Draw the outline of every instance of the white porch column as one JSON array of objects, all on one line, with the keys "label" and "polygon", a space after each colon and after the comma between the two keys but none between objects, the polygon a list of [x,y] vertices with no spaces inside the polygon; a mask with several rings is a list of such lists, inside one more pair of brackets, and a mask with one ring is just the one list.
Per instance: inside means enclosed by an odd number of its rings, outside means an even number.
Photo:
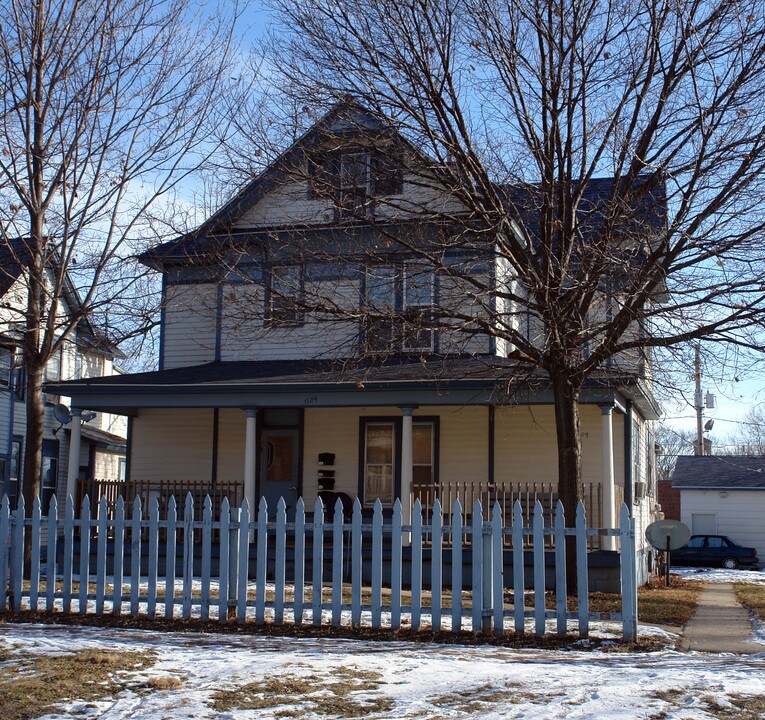
[{"label": "white porch column", "polygon": [[[613,406],[601,405],[602,418],[602,526],[606,528],[616,528],[615,488],[612,417],[613,411]],[[609,536],[603,538],[603,549],[615,551],[617,547],[616,537]]]},{"label": "white porch column", "polygon": [[411,498],[413,471],[413,440],[412,419],[413,407],[402,407],[402,438],[401,461],[401,491],[402,521],[405,525],[411,523]]},{"label": "white porch column", "polygon": [[257,514],[256,491],[256,463],[257,441],[257,429],[256,410],[249,407],[246,411],[245,446],[244,475],[244,496],[248,501],[250,508],[250,514],[251,518]]},{"label": "white porch column", "polygon": [[67,496],[71,496],[74,502],[76,498],[77,483],[79,475],[81,440],[81,409],[77,408],[72,408],[71,412],[69,454],[68,461],[67,479],[66,492]]}]

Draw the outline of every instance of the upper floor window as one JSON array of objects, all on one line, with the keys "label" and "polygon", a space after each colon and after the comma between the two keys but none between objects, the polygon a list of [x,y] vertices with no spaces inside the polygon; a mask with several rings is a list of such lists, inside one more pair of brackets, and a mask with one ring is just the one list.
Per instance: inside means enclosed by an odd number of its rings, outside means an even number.
[{"label": "upper floor window", "polygon": [[375,200],[402,192],[403,176],[399,162],[380,151],[359,148],[354,150],[333,152],[309,159],[309,194],[314,197],[325,197],[333,200],[337,215],[344,218],[369,218],[373,213]]},{"label": "upper floor window", "polygon": [[43,382],[58,382],[61,378],[62,354],[60,347],[59,350],[53,353],[46,364],[43,373]]},{"label": "upper floor window", "polygon": [[9,387],[11,380],[11,374],[13,366],[14,351],[13,348],[7,347],[0,347],[0,386],[5,387]]},{"label": "upper floor window", "polygon": [[400,266],[381,266],[368,268],[366,272],[365,315],[365,338],[367,349],[374,352],[394,351],[398,349],[409,352],[434,351],[434,336],[432,312],[435,282],[433,269],[419,262],[410,262]]},{"label": "upper floor window", "polygon": [[297,265],[273,265],[270,271],[268,289],[267,319],[276,324],[298,324],[302,322],[302,304],[304,300],[304,289],[302,267]]}]

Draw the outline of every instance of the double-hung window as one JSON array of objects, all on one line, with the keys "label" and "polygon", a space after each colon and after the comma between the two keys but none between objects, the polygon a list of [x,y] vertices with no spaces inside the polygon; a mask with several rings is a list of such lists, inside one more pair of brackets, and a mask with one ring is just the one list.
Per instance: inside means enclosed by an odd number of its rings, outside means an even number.
[{"label": "double-hung window", "polygon": [[365,436],[364,441],[364,496],[365,504],[372,505],[378,498],[384,506],[391,506],[394,500],[395,480],[395,422],[367,422],[364,427]]},{"label": "double-hung window", "polygon": [[14,352],[13,348],[0,346],[0,386],[5,387],[9,387],[11,380],[11,376],[13,365]]},{"label": "double-hung window", "polygon": [[392,350],[395,340],[395,329],[397,313],[396,293],[397,275],[395,267],[389,266],[375,266],[366,270],[366,293],[365,338],[367,349],[372,352],[384,352]]},{"label": "double-hung window", "polygon": [[267,318],[273,323],[291,325],[298,324],[303,321],[301,309],[304,299],[304,291],[302,269],[300,265],[273,265],[270,271],[269,293]]},{"label": "double-hung window", "polygon": [[405,264],[403,278],[403,311],[404,315],[403,338],[403,351],[433,351],[433,344],[432,312],[434,287],[434,277],[432,269],[420,263],[412,262]]}]

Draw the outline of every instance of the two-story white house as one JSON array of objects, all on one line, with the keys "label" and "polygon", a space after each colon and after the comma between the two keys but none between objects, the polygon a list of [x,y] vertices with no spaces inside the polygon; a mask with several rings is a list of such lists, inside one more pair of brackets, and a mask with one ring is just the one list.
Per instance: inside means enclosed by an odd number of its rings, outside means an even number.
[{"label": "two-story white house", "polygon": [[[23,317],[26,305],[27,285],[24,278],[23,264],[17,261],[24,255],[23,242],[17,241],[0,246],[2,269],[0,273],[0,486],[14,507],[23,479],[23,461],[26,438],[25,370],[22,358]],[[78,462],[73,464],[80,480],[124,478],[127,421],[124,416],[101,412],[88,414],[82,426]],[[114,359],[124,356],[85,318],[50,360],[45,369],[44,380],[51,383],[76,379],[108,376],[120,373],[114,364]],[[41,499],[46,511],[52,495],[56,493],[60,502],[65,497],[69,460],[71,422],[63,423],[56,417],[55,406],[60,406],[58,413],[62,420],[70,401],[68,397],[46,392],[42,455]],[[82,303],[72,281],[67,276],[62,295],[59,299],[59,313],[70,318]]]},{"label": "two-story white house", "polygon": [[[321,491],[329,502],[359,498],[366,509],[378,499],[388,508],[400,497],[407,513],[415,496],[427,506],[438,496],[448,509],[455,497],[469,504],[475,499],[542,499],[549,509],[557,491],[557,463],[555,421],[548,380],[522,373],[507,344],[455,322],[421,323],[416,319],[437,317],[439,304],[462,303],[467,319],[485,310],[455,290],[448,277],[431,269],[414,241],[445,230],[423,221],[423,207],[443,218],[452,200],[390,160],[372,138],[391,138],[375,118],[348,108],[334,110],[196,231],[146,252],[140,260],[162,274],[164,299],[159,369],[153,372],[77,380],[60,387],[78,407],[128,415],[127,497],[191,493],[257,504],[263,496],[272,510],[281,496],[290,508],[301,495],[309,506]],[[604,367],[583,389],[581,411],[585,492],[591,525],[614,527],[621,502],[628,502],[638,521],[638,532],[653,519],[655,500],[652,422],[657,413],[644,365]],[[439,262],[459,265],[498,284],[512,282],[502,260],[449,243],[441,246]],[[400,236],[411,231],[412,245],[389,242],[393,234]],[[407,206],[417,207],[417,221],[407,225]]]}]

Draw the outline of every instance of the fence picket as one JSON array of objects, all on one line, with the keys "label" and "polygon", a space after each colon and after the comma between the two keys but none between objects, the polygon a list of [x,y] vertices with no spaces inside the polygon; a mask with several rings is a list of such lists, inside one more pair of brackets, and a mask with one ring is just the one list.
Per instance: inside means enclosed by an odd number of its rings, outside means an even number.
[{"label": "fence picket", "polygon": [[259,506],[257,524],[257,534],[256,563],[255,620],[257,624],[263,624],[265,620],[266,589],[267,579],[268,535],[267,523],[268,519],[268,509],[266,499],[262,496]]},{"label": "fence picket", "polygon": [[79,588],[78,607],[79,613],[83,615],[87,613],[87,606],[89,583],[89,571],[91,543],[90,522],[90,498],[86,495],[83,499],[81,508],[80,523],[80,549]]},{"label": "fence picket", "polygon": [[228,599],[229,543],[230,507],[228,498],[224,497],[220,507],[219,520],[219,540],[220,546],[218,576],[219,574],[218,621],[221,624],[226,624],[228,619]]},{"label": "fence picket", "polygon": [[312,622],[315,627],[321,624],[322,603],[323,597],[323,544],[324,512],[323,501],[319,496],[316,501],[314,509],[313,532],[313,553],[312,576]]},{"label": "fence picket", "polygon": [[627,506],[623,504],[620,513],[620,539],[622,602],[622,613],[623,637],[625,641],[635,641],[637,633],[635,598],[634,545],[634,525]]},{"label": "fence picket", "polygon": [[124,557],[125,504],[123,497],[121,495],[117,500],[114,521],[114,564],[113,609],[112,611],[115,616],[121,615],[122,609],[123,563]]},{"label": "fence picket", "polygon": [[305,507],[303,499],[299,498],[296,504],[295,531],[294,591],[293,604],[294,621],[297,625],[301,625],[303,621],[304,602],[305,594]]},{"label": "fence picket", "polygon": [[520,501],[516,500],[513,507],[512,546],[513,558],[513,590],[514,624],[516,636],[522,637],[525,633],[525,594],[524,537],[523,533],[524,525],[523,511]]},{"label": "fence picket", "polygon": [[453,504],[451,530],[452,554],[452,589],[451,626],[452,632],[461,632],[462,620],[462,567],[463,559],[462,547],[463,543],[462,524],[462,509],[460,501],[456,499]]},{"label": "fence picket", "polygon": [[[11,556],[11,522],[10,503],[7,494],[4,494],[0,506],[0,611],[6,610],[8,601],[8,591],[10,578]],[[49,586],[50,582],[48,579],[47,583]]]},{"label": "fence picket", "polygon": [[62,605],[63,611],[67,613],[71,611],[73,561],[74,557],[73,546],[74,508],[73,500],[70,494],[66,500],[63,528],[64,556],[62,586]]},{"label": "fence picket", "polygon": [[534,585],[535,636],[540,637],[545,634],[545,558],[543,509],[541,502],[537,500],[534,507],[533,526]]},{"label": "fence picket", "polygon": [[210,599],[211,568],[212,530],[212,501],[208,493],[204,498],[202,518],[202,546],[201,569],[201,599],[200,616],[202,621],[209,621]]},{"label": "fence picket", "polygon": [[357,497],[353,504],[352,518],[351,557],[351,603],[352,607],[351,614],[351,623],[353,627],[359,627],[361,623],[362,596],[361,592],[362,570],[362,510],[360,501]]},{"label": "fence picket", "polygon": [[437,497],[432,507],[431,532],[431,626],[434,631],[440,632],[442,627],[442,607],[443,603],[442,596],[443,569],[442,556],[443,542],[442,531],[443,525],[442,510],[440,501]]},{"label": "fence picket", "polygon": [[[51,497],[48,513],[47,538],[46,588],[46,610],[52,611],[55,605],[57,552],[58,528],[58,503],[55,494]],[[5,608],[5,600],[0,595],[0,609]],[[5,593],[5,582],[0,578],[2,585],[0,592]],[[0,516],[0,528],[2,527],[2,520],[5,516],[5,509]],[[3,534],[0,529],[0,548],[3,543],[2,538]],[[0,577],[2,575],[2,559],[0,558]]]},{"label": "fence picket", "polygon": [[418,497],[414,503],[412,510],[411,571],[411,628],[415,631],[420,630],[422,605],[422,571],[423,523],[421,503]]},{"label": "fence picket", "polygon": [[577,506],[576,517],[576,542],[577,564],[578,621],[580,638],[588,638],[589,630],[589,598],[586,517],[585,505],[580,501]]},{"label": "fence picket", "polygon": [[97,518],[97,544],[96,567],[96,615],[100,617],[103,613],[105,597],[106,580],[107,548],[107,527],[108,507],[106,495],[102,495],[98,505]]},{"label": "fence picket", "polygon": [[186,497],[184,510],[183,525],[183,550],[182,569],[183,575],[182,598],[182,615],[183,619],[189,619],[191,614],[193,579],[193,569],[194,553],[193,546],[194,524],[194,501],[190,491]]},{"label": "fence picket", "polygon": [[21,611],[24,567],[25,512],[25,504],[23,496],[19,496],[17,507],[15,514],[15,523],[13,529],[11,569],[11,585],[13,596],[13,609],[17,612]]},{"label": "fence picket", "polygon": [[30,576],[29,580],[30,586],[29,596],[30,610],[36,612],[38,609],[39,585],[40,581],[40,548],[41,526],[41,505],[39,496],[34,498],[33,507],[31,529],[31,553]]},{"label": "fence picket", "polygon": [[277,507],[276,523],[275,576],[274,622],[278,624],[283,623],[284,618],[286,575],[286,543],[287,527],[286,504],[284,498],[280,498]]},{"label": "fence picket", "polygon": [[147,602],[147,614],[150,619],[154,619],[156,614],[157,590],[158,564],[159,509],[159,499],[155,496],[151,498],[149,506],[149,548],[148,553]]},{"label": "fence picket", "polygon": [[372,628],[379,628],[381,624],[382,602],[382,550],[383,538],[382,534],[383,522],[382,504],[378,497],[374,504],[372,528],[372,556],[371,560],[372,566],[371,589],[371,612]]},{"label": "fence picket", "polygon": [[344,521],[342,501],[338,498],[334,506],[332,555],[333,559],[332,563],[332,596],[331,621],[333,627],[339,627],[341,623],[342,607],[343,554],[343,527]]},{"label": "fence picket", "polygon": [[248,499],[244,498],[241,505],[239,516],[239,545],[238,560],[239,564],[237,576],[238,583],[237,602],[237,623],[241,625],[245,623],[246,617],[248,594],[249,567],[250,521],[250,508]]},{"label": "fence picket", "polygon": [[141,575],[140,570],[141,564],[141,541],[142,511],[141,498],[137,496],[134,500],[131,518],[131,590],[130,597],[131,615],[136,618],[139,616],[139,609],[140,583]]},{"label": "fence picket", "polygon": [[473,633],[479,633],[483,628],[483,620],[482,616],[483,606],[483,575],[484,571],[483,562],[483,517],[481,504],[479,500],[474,502],[471,531],[471,546],[472,562],[471,575],[472,597],[471,628]]},{"label": "fence picket", "polygon": [[493,596],[492,600],[494,632],[495,636],[500,637],[504,636],[504,572],[502,510],[499,502],[495,502],[492,511],[491,529],[492,559]]},{"label": "fence picket", "polygon": [[396,499],[393,509],[391,531],[391,628],[395,630],[399,629],[401,625],[402,591],[402,508],[400,500]]},{"label": "fence picket", "polygon": [[566,550],[565,517],[563,504],[559,499],[556,504],[554,523],[555,560],[556,582],[556,624],[557,636],[561,638],[565,637],[567,628],[567,592],[566,569],[567,554]]}]

